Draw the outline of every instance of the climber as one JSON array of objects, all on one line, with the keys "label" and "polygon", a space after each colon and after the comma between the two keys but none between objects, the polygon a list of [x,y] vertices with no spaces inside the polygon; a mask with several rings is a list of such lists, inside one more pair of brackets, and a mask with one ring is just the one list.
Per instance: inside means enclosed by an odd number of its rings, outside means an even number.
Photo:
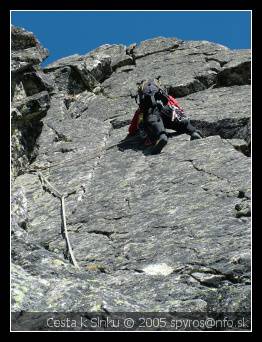
[{"label": "climber", "polygon": [[138,131],[140,136],[143,140],[145,145],[150,145],[154,144],[152,151],[152,154],[160,153],[163,148],[167,143],[168,139],[166,129],[173,129],[180,133],[186,133],[191,136],[191,140],[199,139],[203,138],[201,134],[191,123],[189,119],[185,114],[183,109],[173,97],[169,95],[161,88],[158,79],[153,79],[155,80],[144,81],[138,85],[138,92],[136,96],[136,101],[139,106],[134,115],[128,130],[129,130],[129,135],[135,135]]}]

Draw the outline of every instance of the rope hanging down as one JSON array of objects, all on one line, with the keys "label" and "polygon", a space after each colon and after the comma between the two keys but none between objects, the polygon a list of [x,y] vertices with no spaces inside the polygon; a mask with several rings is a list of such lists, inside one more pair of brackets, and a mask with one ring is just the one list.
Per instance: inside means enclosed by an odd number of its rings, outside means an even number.
[{"label": "rope hanging down", "polygon": [[[38,176],[42,185],[46,184],[49,188],[49,190],[54,196],[59,198],[61,202],[62,225],[63,228],[62,233],[65,238],[69,255],[69,259],[76,268],[80,269],[80,268],[75,258],[70,242],[67,229],[65,209],[65,198],[71,194],[76,192],[76,190],[70,192],[65,195],[60,193],[43,175],[40,171],[39,167],[35,168],[29,167],[27,171],[29,173],[36,173]],[[101,149],[100,153],[96,154],[92,157],[84,161],[85,162],[96,158],[101,155],[101,152],[109,150],[113,148],[122,144],[135,141],[134,137],[130,138],[129,139],[125,139],[116,144],[110,146],[104,149]],[[69,161],[64,162],[52,164],[48,167],[41,168],[43,170],[48,169],[55,166],[60,166],[64,164],[69,165]],[[75,159],[71,161],[72,165],[76,163],[74,162],[79,159],[83,159],[82,155],[81,157]]]},{"label": "rope hanging down", "polygon": [[66,222],[65,205],[65,197],[66,197],[71,194],[70,193],[66,194],[67,195],[62,194],[44,177],[42,173],[38,171],[37,174],[42,184],[46,183],[46,185],[51,189],[49,189],[54,195],[55,196],[59,198],[61,202],[62,225],[63,228],[62,233],[63,234],[65,238],[70,259],[73,265],[78,269],[80,269],[80,268],[74,256],[72,248],[70,242],[68,234],[67,226]]}]

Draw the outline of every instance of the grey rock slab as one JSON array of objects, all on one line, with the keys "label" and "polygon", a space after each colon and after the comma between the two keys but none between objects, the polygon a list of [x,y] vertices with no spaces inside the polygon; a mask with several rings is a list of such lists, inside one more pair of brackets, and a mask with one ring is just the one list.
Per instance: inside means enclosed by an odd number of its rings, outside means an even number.
[{"label": "grey rock slab", "polygon": [[[197,156],[193,147],[184,149],[184,154],[175,158],[173,162],[176,173],[165,176],[166,181],[161,183],[161,174],[166,174],[165,166],[172,170],[172,151],[169,156],[159,156],[160,161],[148,166],[149,159],[142,155],[139,162],[131,163],[124,155],[115,165],[116,169],[112,168],[108,178],[104,172],[105,166],[112,157],[106,154],[99,167],[89,189],[89,197],[86,202],[81,202],[69,222],[75,225],[79,222],[81,232],[89,227],[99,227],[102,217],[112,223],[115,234],[111,236],[117,245],[117,240],[121,235],[121,245],[126,236],[116,232],[126,233],[127,243],[119,247],[130,262],[130,266],[137,268],[140,260],[144,263],[149,260],[159,262],[171,258],[172,262],[177,262],[181,259],[195,262],[202,253],[203,260],[215,261],[218,256],[219,249],[217,240],[213,242],[214,237],[225,239],[230,245],[234,241],[225,236],[229,225],[238,235],[242,225],[246,228],[246,224],[234,219],[234,207],[239,201],[238,196],[240,183],[242,188],[246,178],[246,185],[248,189],[249,175],[248,177],[249,160],[241,154],[222,142],[220,138],[215,137],[205,142],[201,151],[201,156]],[[239,175],[234,172],[234,159],[243,165],[242,175],[244,179],[239,179]],[[218,156],[212,167],[209,160],[210,156],[208,150]],[[222,174],[220,162],[228,165],[227,175]],[[192,243],[197,236],[204,240],[196,245]],[[207,257],[209,249],[204,247],[206,243],[213,247],[211,254]],[[106,186],[112,190],[105,195],[101,190]],[[243,241],[244,245],[248,240],[248,225],[247,227],[247,236]],[[121,162],[127,167],[126,171],[119,165]],[[196,160],[185,162],[193,155]],[[161,247],[162,241],[167,241],[166,245]],[[111,151],[111,155],[121,152]],[[149,191],[147,181],[151,183]],[[190,141],[186,144],[196,145]],[[178,192],[182,186],[183,193]],[[179,243],[175,237],[179,235]],[[172,141],[170,148],[176,142]],[[183,229],[185,234],[184,239],[182,233]],[[117,188],[117,192],[111,191]],[[181,168],[181,179],[179,172]],[[228,151],[224,150],[228,146]],[[182,207],[179,203],[183,203]]]},{"label": "grey rock slab", "polygon": [[197,273],[193,273],[190,275],[201,283],[207,285],[214,286],[216,287],[225,277],[226,276],[220,275],[219,275],[203,273],[195,272]]},{"label": "grey rock slab", "polygon": [[231,53],[235,56],[230,61],[226,63],[218,73],[217,86],[227,86],[236,85],[251,84],[251,57],[250,50],[241,50]]},{"label": "grey rock slab", "polygon": [[[53,63],[47,66],[44,70],[45,73],[55,73],[55,79],[62,78],[65,76],[62,74],[70,74],[73,79],[80,77],[80,78],[88,90],[94,89],[98,84],[111,75],[112,71],[111,64],[111,58],[105,55],[95,56],[97,57],[91,55],[87,56],[79,56],[74,57],[64,58]],[[76,72],[76,75],[72,74]]]},{"label": "grey rock slab", "polygon": [[249,85],[244,85],[242,86],[222,87],[220,88],[204,90],[184,97],[178,100],[180,104],[191,119],[193,124],[195,125],[203,132],[204,136],[215,135],[219,135],[224,138],[229,139],[236,138],[245,139],[247,142],[250,138],[251,99],[251,90]]},{"label": "grey rock slab", "polygon": [[142,42],[138,45],[134,47],[132,53],[135,58],[136,59],[147,56],[151,54],[155,54],[159,52],[166,51],[170,51],[176,48],[180,45],[182,41],[176,38],[157,37],[153,39],[149,39]]},{"label": "grey rock slab", "polygon": [[[12,159],[17,171],[12,186],[12,260],[14,264],[12,286],[12,310],[17,311],[94,311],[111,312],[128,311],[175,312],[235,311],[242,312],[250,310],[251,255],[250,251],[251,241],[250,226],[251,204],[250,124],[251,110],[250,75],[250,50],[231,50],[221,45],[203,41],[184,41],[173,38],[158,37],[127,48],[122,44],[104,45],[82,56],[74,55],[56,61],[42,71],[35,65],[19,69],[12,81]],[[145,148],[136,136],[126,142],[128,126],[137,106],[131,95],[140,79],[160,76],[163,85],[177,97],[194,124],[204,133],[204,139],[191,141],[188,135],[171,133],[168,143],[159,155],[150,155],[150,148]],[[65,196],[65,213],[69,237],[75,257],[80,266],[78,271],[69,260],[62,228],[61,202],[46,180]],[[29,44],[14,49],[14,53],[35,48],[36,43],[30,34],[24,34],[29,37]]]},{"label": "grey rock slab", "polygon": [[[149,78],[155,78],[159,76],[162,84],[172,96],[181,97],[203,90],[212,86],[219,86],[250,84],[250,74],[244,65],[250,65],[250,51],[241,52],[235,51],[233,52],[225,47],[221,47],[218,45],[207,42],[206,43],[200,42],[198,45],[186,44],[182,48],[162,50],[155,54],[148,54],[136,61],[136,67],[127,73],[114,73],[111,78],[106,80],[103,84],[105,92],[108,96],[128,96],[130,90],[135,91],[136,87],[136,83]],[[223,73],[226,73],[226,79],[231,79],[230,84],[222,82]],[[215,56],[220,53],[218,60]]]},{"label": "grey rock slab", "polygon": [[78,285],[75,284],[74,278],[69,276],[58,279],[55,277],[47,279],[43,279],[38,276],[32,276],[21,267],[13,264],[13,269],[12,296],[13,300],[12,311],[15,312],[23,310],[25,311],[52,312],[67,312],[71,311],[78,312],[103,312],[105,308],[113,312],[118,310],[124,311],[136,311],[144,306],[138,306],[131,297],[126,296],[118,291],[113,291],[103,285],[100,289],[96,288],[99,283],[98,279],[92,279],[92,276],[82,280],[78,279]]},{"label": "grey rock slab", "polygon": [[125,45],[119,44],[105,44],[88,53],[87,56],[105,55],[110,57],[111,61],[111,66],[113,70],[115,70],[120,67],[134,64],[133,58],[128,54],[127,53],[127,49]]}]

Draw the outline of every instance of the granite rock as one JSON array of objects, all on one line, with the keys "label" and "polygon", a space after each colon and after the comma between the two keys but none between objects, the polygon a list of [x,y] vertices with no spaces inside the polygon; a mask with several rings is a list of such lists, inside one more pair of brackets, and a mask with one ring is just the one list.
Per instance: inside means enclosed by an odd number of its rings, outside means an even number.
[{"label": "granite rock", "polygon": [[[250,251],[251,247],[250,226],[250,195],[251,191],[250,136],[251,103],[250,82],[250,50],[232,50],[220,45],[204,41],[186,41],[159,37],[128,48],[122,45],[104,45],[83,56],[75,55],[64,58],[38,71],[27,70],[20,75],[21,85],[13,99],[12,123],[13,127],[13,162],[16,166],[12,186],[12,311],[95,311],[111,313],[120,311],[175,312],[228,312],[250,312]],[[170,93],[177,97],[194,124],[203,132],[204,139],[190,141],[189,136],[170,133],[169,142],[160,155],[150,155],[150,148],[142,146],[138,138],[126,139],[128,125],[137,106],[130,94],[140,79],[158,76]],[[43,179],[47,180],[64,196],[68,232],[73,251],[80,268],[76,268],[71,264],[62,230],[61,201]],[[21,52],[21,59],[28,45],[18,46],[15,39],[13,50]],[[28,122],[39,129],[29,130]],[[31,35],[23,31],[33,42]]]}]

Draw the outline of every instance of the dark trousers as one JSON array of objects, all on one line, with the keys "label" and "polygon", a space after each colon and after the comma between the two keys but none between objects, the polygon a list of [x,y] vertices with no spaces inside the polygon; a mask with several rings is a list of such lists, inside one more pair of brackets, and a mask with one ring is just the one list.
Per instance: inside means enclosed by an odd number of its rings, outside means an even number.
[{"label": "dark trousers", "polygon": [[159,134],[165,133],[165,129],[172,129],[178,132],[179,133],[185,133],[191,135],[194,131],[195,133],[196,129],[191,123],[189,118],[184,118],[180,120],[176,119],[172,122],[170,117],[165,116],[161,116],[160,111],[156,110],[152,112],[152,113],[145,116],[144,121],[145,127],[148,134],[151,139],[157,139],[161,135]]}]

